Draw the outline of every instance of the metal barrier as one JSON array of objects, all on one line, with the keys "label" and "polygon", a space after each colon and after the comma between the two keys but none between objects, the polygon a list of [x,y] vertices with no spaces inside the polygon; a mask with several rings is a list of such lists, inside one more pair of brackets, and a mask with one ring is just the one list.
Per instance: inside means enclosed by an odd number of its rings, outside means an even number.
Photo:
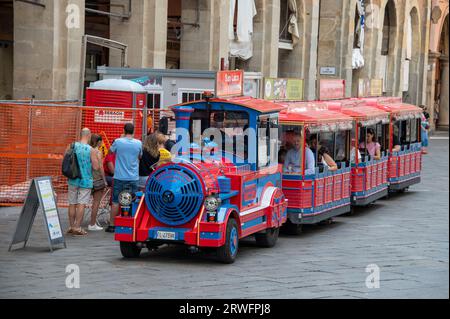
[{"label": "metal barrier", "polygon": [[67,179],[61,173],[61,165],[64,153],[68,146],[79,138],[79,133],[83,127],[89,127],[92,133],[101,134],[106,148],[110,147],[114,139],[121,136],[124,124],[130,122],[135,125],[136,137],[140,139],[145,133],[144,109],[73,106],[68,105],[16,103],[15,103],[0,103],[0,206],[22,205],[32,178],[42,176],[51,176],[52,178],[58,201],[58,205],[67,207]]}]

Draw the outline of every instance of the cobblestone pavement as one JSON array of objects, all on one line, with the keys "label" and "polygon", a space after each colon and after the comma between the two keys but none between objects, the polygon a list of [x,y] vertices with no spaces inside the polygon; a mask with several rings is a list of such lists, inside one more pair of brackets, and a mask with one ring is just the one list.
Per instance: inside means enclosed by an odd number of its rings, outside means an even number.
[{"label": "cobblestone pavement", "polygon": [[[118,244],[112,240],[113,235],[104,233],[90,233],[87,238],[67,238],[68,248],[49,253],[41,217],[36,219],[28,247],[11,253],[7,252],[20,208],[0,208],[0,298],[7,298],[449,298],[449,141],[441,138],[431,140],[430,154],[425,159],[422,184],[411,187],[409,192],[379,201],[369,208],[358,210],[354,216],[336,218],[334,224],[307,227],[302,235],[297,237],[281,236],[275,248],[269,249],[256,247],[250,239],[241,242],[241,248],[237,261],[231,265],[218,264],[209,256],[188,254],[183,247],[165,247],[156,252],[146,253],[139,260],[126,260],[121,257]],[[69,289],[65,287],[66,275],[65,269],[68,264],[76,264],[80,266],[81,280],[79,289]],[[370,264],[376,264],[380,270],[380,288],[368,289],[365,282],[368,274],[365,267]],[[63,225],[67,226],[66,210],[61,211]]]}]

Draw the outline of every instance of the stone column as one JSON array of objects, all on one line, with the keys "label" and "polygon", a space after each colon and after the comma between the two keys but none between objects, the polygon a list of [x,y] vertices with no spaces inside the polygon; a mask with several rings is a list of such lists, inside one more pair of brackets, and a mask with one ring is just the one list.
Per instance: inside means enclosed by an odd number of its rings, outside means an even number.
[{"label": "stone column", "polygon": [[[180,69],[187,69],[214,70],[219,70],[221,58],[228,59],[229,44],[228,35],[229,15],[230,5],[228,1],[212,0],[214,1],[200,0],[182,0],[182,22],[187,24],[183,27],[180,52]],[[192,24],[198,24],[198,26],[190,25]]]},{"label": "stone column", "polygon": [[253,37],[253,57],[249,60],[248,67],[248,71],[262,72],[265,77],[278,77],[278,50],[279,35],[280,13],[280,0],[255,0],[257,14],[254,18],[253,23],[253,28],[254,32]]},{"label": "stone column", "polygon": [[29,98],[33,95],[38,99],[76,99],[79,95],[79,79],[81,52],[81,39],[84,32],[84,0],[66,0],[58,1],[46,0],[41,2],[45,7],[14,1],[14,58],[13,99]]},{"label": "stone column", "polygon": [[[131,3],[131,17],[127,19],[116,17],[111,17],[110,22],[110,39],[124,43],[128,45],[128,65],[133,68],[166,68],[167,28],[167,0],[133,0]],[[119,67],[121,59],[121,53],[110,48],[110,66]],[[123,5],[127,11],[128,1],[122,0],[111,0],[111,5]],[[117,13],[123,13],[123,11],[113,7],[112,12]]]},{"label": "stone column", "polygon": [[308,1],[304,1],[305,5],[305,11],[309,13],[304,19],[312,19],[306,22],[305,35],[306,39],[304,44],[308,44],[303,51],[305,56],[304,60],[305,64],[304,81],[305,79],[304,90],[304,96],[306,100],[315,100],[316,98],[317,59],[317,53],[319,34],[319,1],[310,0]]},{"label": "stone column", "polygon": [[441,88],[439,114],[439,120],[438,125],[440,129],[444,129],[449,130],[449,61],[447,56],[447,59],[441,61],[440,65],[441,69]]},{"label": "stone column", "polygon": [[426,98],[426,104],[428,111],[430,115],[430,121],[431,129],[434,130],[435,128],[435,116],[434,112],[435,96],[435,91],[436,67],[438,59],[440,54],[435,52],[429,52],[428,59],[427,81]]},{"label": "stone column", "polygon": [[[325,0],[321,0],[319,36],[317,69],[320,70],[321,67],[333,67],[337,70],[335,75],[317,75],[318,82],[321,78],[346,79],[346,96],[351,96],[351,81],[352,77],[351,58],[351,48],[353,36],[349,36],[350,28],[350,24],[346,24],[348,12],[350,5],[347,1]],[[351,44],[347,43],[351,38]],[[342,14],[346,11],[346,15]]]}]

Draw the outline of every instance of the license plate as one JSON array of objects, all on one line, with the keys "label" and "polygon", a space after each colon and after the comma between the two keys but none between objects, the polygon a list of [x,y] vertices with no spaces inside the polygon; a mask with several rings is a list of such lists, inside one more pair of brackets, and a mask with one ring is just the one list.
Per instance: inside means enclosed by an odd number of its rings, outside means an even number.
[{"label": "license plate", "polygon": [[159,231],[157,231],[157,239],[170,240],[174,240],[176,239],[176,235],[175,232]]}]

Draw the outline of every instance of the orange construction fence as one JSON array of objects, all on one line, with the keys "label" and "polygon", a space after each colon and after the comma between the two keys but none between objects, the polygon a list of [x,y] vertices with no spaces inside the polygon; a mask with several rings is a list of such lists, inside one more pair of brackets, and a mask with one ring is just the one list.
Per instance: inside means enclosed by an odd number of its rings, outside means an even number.
[{"label": "orange construction fence", "polygon": [[79,138],[79,133],[83,127],[88,127],[91,132],[102,135],[105,146],[104,153],[109,148],[115,138],[119,137],[123,131],[123,125],[130,122],[135,125],[136,138],[141,139],[146,129],[144,118],[143,109],[74,106],[70,105],[40,104],[30,104],[26,103],[0,103],[0,206],[21,205],[25,198],[32,178],[43,176],[51,176],[60,206],[67,206],[67,179],[61,173],[61,165],[64,153],[68,146]]}]

